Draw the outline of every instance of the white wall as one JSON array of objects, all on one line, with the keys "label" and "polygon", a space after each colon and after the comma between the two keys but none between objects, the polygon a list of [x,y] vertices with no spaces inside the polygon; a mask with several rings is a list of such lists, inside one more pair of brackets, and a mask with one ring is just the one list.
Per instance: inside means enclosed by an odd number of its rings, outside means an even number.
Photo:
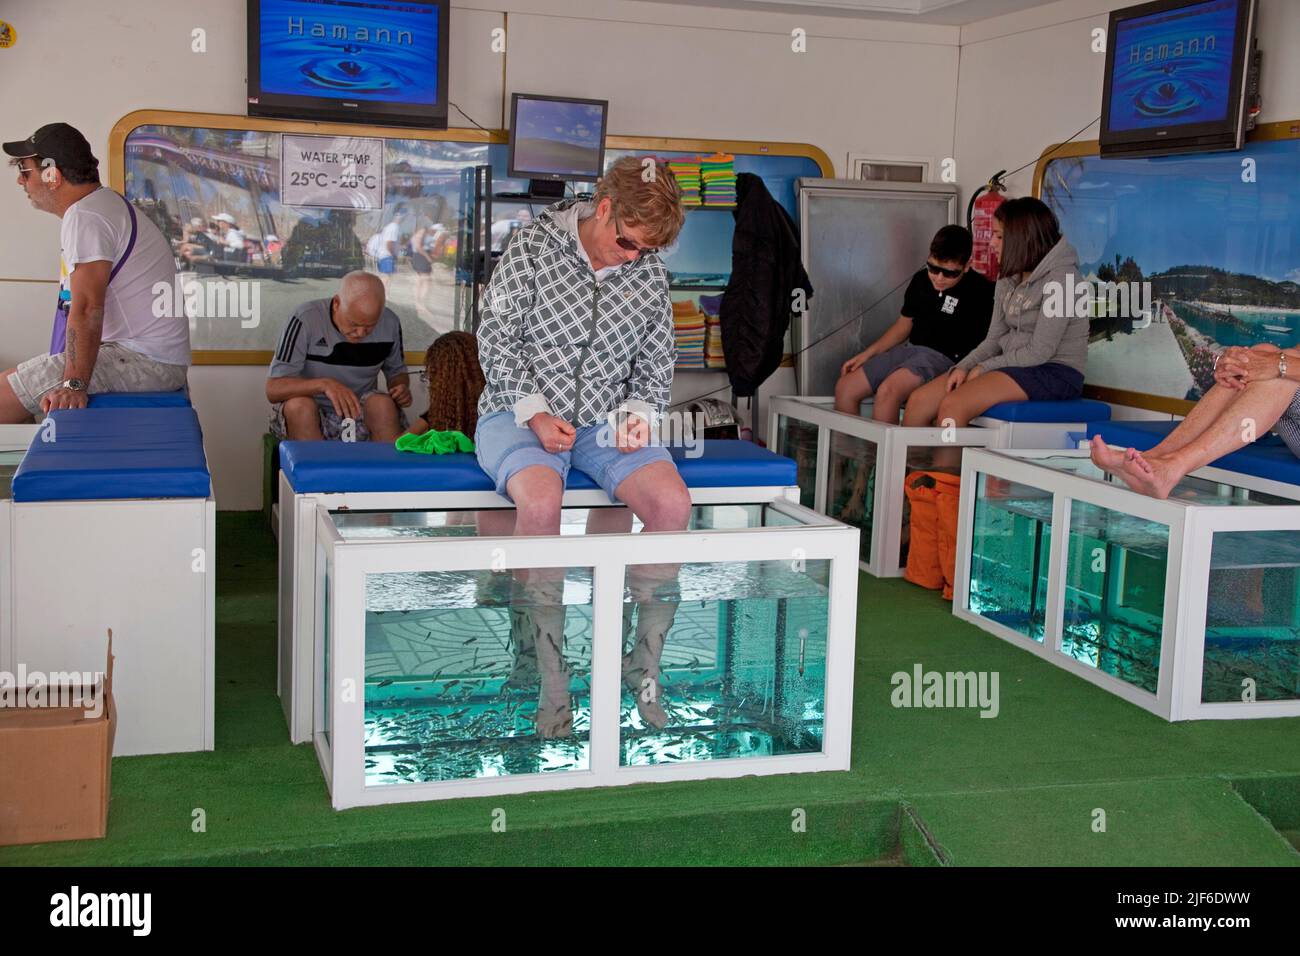
[{"label": "white wall", "polygon": [[[500,126],[504,93],[515,90],[609,98],[612,134],[810,142],[826,151],[841,172],[848,151],[928,157],[935,164],[952,154],[959,32],[955,27],[766,13],[614,0],[465,0],[453,4],[450,97],[485,127]],[[16,28],[18,43],[0,53],[0,83],[7,90],[3,139],[19,139],[47,121],[67,121],[84,131],[108,173],[107,134],[115,122],[130,111],[149,108],[244,114],[245,0],[46,0],[23,4],[4,1],[0,13]],[[18,189],[0,190],[0,369],[46,349],[58,267],[58,220],[30,209]],[[238,511],[260,507],[260,438],[269,411],[263,396],[263,368],[200,365],[191,371],[191,386],[204,428],[219,508]],[[722,375],[679,375],[674,396],[678,401],[720,387]],[[505,62],[491,50],[492,29],[505,24],[509,30]],[[793,391],[792,373],[781,370],[764,390],[766,395]],[[191,30],[207,30],[207,53],[191,52]],[[791,31],[799,27],[807,34],[807,53],[792,52]]]}]

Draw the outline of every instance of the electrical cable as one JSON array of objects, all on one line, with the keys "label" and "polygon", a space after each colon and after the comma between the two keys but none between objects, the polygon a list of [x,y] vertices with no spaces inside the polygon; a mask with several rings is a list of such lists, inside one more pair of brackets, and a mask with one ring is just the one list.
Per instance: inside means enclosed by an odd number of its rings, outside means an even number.
[{"label": "electrical cable", "polygon": [[456,109],[459,113],[473,125],[484,132],[492,133],[493,131],[488,129],[477,122],[455,103],[449,101],[449,105]]},{"label": "electrical cable", "polygon": [[[817,346],[855,322],[858,322],[879,305],[906,285],[911,282],[913,276],[909,276],[882,296],[848,320],[797,351],[791,353],[793,359]],[[676,408],[730,389],[732,385],[728,384],[711,391],[671,404],[669,408]]]},{"label": "electrical cable", "polygon": [[1014,175],[1026,168],[1037,163],[1051,155],[1057,150],[1071,142],[1078,136],[1093,125],[1099,122],[1101,117],[1099,116],[1087,124],[1066,140],[1058,144],[1051,149],[1040,154],[1029,162],[1003,175],[1008,176]]}]

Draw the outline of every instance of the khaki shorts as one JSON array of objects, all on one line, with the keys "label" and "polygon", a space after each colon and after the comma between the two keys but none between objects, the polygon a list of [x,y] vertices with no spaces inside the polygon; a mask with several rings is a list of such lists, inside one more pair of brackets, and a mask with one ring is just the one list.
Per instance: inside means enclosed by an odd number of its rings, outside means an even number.
[{"label": "khaki shorts", "polygon": [[[103,343],[100,348],[88,390],[90,394],[109,392],[175,391],[186,386],[188,366],[163,364],[115,343]],[[39,401],[45,393],[59,386],[65,379],[65,356],[59,353],[40,355],[19,364],[8,380],[17,398],[32,416],[43,415]]]}]

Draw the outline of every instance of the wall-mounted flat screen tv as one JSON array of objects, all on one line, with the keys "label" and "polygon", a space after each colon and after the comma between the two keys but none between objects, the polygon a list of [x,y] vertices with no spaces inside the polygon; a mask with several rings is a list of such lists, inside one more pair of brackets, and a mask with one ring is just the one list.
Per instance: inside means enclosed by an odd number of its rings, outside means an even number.
[{"label": "wall-mounted flat screen tv", "polygon": [[1161,0],[1110,12],[1100,137],[1100,155],[1145,156],[1164,154],[1239,149],[1245,140],[1247,77],[1253,55],[1256,0]]},{"label": "wall-mounted flat screen tv", "polygon": [[449,0],[248,0],[248,115],[440,129],[448,127],[448,36]]}]

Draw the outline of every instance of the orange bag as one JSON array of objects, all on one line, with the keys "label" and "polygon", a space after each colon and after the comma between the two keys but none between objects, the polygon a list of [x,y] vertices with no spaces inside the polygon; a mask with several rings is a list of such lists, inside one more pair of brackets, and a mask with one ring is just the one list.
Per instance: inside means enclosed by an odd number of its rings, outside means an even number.
[{"label": "orange bag", "polygon": [[955,571],[955,558],[960,498],[960,476],[943,473],[931,473],[936,482],[937,548],[939,556],[939,563],[943,578],[943,595],[946,600],[952,600]]},{"label": "orange bag", "polygon": [[931,472],[916,472],[905,479],[905,493],[910,505],[910,540],[907,562],[904,574],[905,579],[924,588],[935,590],[943,588],[944,580],[940,565],[938,547],[938,523],[936,482]]}]

